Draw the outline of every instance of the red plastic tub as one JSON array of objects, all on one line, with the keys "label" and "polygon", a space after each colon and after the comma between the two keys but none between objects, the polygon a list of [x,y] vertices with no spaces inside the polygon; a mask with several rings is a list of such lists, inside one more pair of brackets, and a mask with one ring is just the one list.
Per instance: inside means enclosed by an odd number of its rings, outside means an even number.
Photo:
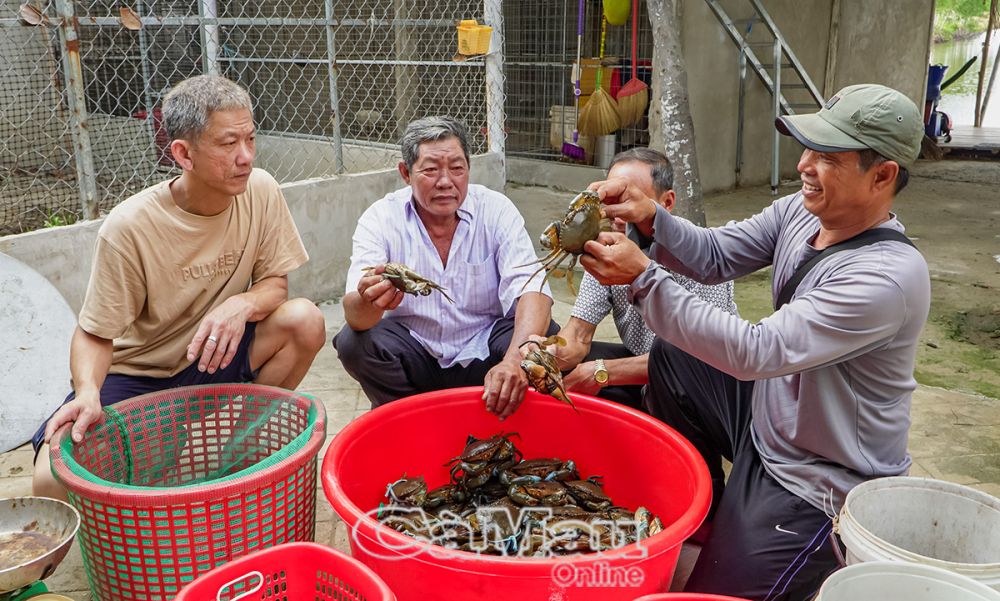
[{"label": "red plastic tub", "polygon": [[[521,408],[503,423],[485,410],[479,387],[444,390],[401,399],[372,411],[349,424],[333,440],[323,462],[321,477],[327,498],[350,529],[352,555],[373,569],[389,586],[400,601],[416,601],[432,597],[438,601],[484,601],[498,598],[570,601],[630,601],[641,595],[668,590],[682,542],[699,527],[709,508],[711,489],[707,468],[697,451],[673,429],[638,412],[588,396],[573,395],[579,413],[553,398],[529,391]],[[514,441],[527,457],[556,457],[576,460],[583,476],[603,475],[606,492],[621,506],[645,506],[664,520],[664,531],[643,541],[643,549],[633,544],[607,553],[545,559],[485,556],[426,545],[377,523],[373,512],[382,500],[388,483],[404,474],[424,475],[430,488],[447,482],[448,472],[442,464],[464,446],[467,435],[484,438],[501,431],[520,433]]]},{"label": "red plastic tub", "polygon": [[254,553],[214,569],[203,575],[180,591],[174,601],[236,601],[240,599],[283,601],[293,600],[336,601],[358,600],[371,601],[394,601],[395,597],[382,580],[363,564],[331,548],[313,543],[302,542],[285,544]]}]

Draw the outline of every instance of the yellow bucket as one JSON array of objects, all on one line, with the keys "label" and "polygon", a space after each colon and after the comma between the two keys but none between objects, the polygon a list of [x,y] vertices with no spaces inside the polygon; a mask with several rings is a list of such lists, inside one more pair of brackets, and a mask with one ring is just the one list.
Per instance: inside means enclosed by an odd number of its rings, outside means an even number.
[{"label": "yellow bucket", "polygon": [[479,25],[476,20],[462,20],[457,27],[458,35],[458,52],[466,56],[483,54],[487,54],[489,50],[492,31],[492,27],[485,25]]}]

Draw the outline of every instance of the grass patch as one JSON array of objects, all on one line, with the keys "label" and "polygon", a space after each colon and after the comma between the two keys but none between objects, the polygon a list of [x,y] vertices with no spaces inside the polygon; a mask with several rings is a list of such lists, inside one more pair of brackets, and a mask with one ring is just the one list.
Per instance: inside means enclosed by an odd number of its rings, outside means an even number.
[{"label": "grass patch", "polygon": [[735,280],[735,300],[741,317],[753,323],[757,322],[773,313],[771,289],[771,267],[764,269]]},{"label": "grass patch", "polygon": [[[1000,351],[996,349],[997,339],[991,339],[992,330],[982,317],[990,312],[977,310],[972,310],[948,314],[931,315],[921,337],[921,345],[918,351],[915,375],[919,383],[948,389],[974,393],[993,398],[1000,398]],[[988,339],[994,344],[984,345]]]},{"label": "grass patch", "polygon": [[74,213],[60,209],[47,214],[43,222],[43,227],[46,228],[60,227],[73,224],[77,222],[77,217]]}]

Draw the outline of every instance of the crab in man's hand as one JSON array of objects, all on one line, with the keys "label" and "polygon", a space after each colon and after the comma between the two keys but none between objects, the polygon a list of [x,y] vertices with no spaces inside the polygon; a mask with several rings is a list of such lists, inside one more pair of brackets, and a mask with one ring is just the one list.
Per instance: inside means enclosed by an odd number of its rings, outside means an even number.
[{"label": "crab in man's hand", "polygon": [[554,344],[565,346],[566,340],[556,335],[552,335],[540,343],[533,340],[524,341],[519,347],[523,347],[528,344],[535,344],[536,348],[528,352],[522,360],[520,366],[525,373],[529,382],[538,392],[550,395],[559,400],[568,404],[576,410],[575,406],[563,386],[562,376],[557,364],[555,356],[544,348]]},{"label": "crab in man's hand", "polygon": [[539,242],[542,248],[550,251],[545,257],[528,264],[543,263],[525,283],[521,290],[542,270],[546,271],[541,287],[545,282],[567,257],[571,259],[565,272],[567,284],[574,295],[577,293],[573,286],[573,271],[579,256],[583,254],[585,242],[596,240],[602,231],[611,231],[611,221],[604,215],[602,202],[596,192],[587,190],[578,194],[570,203],[566,213],[561,220],[554,221],[542,232]]},{"label": "crab in man's hand", "polygon": [[[384,264],[384,270],[381,275],[390,281],[395,288],[407,294],[426,296],[431,294],[432,290],[438,290],[449,302],[455,303],[445,292],[445,288],[418,274],[403,263],[388,262]],[[377,267],[373,266],[361,269],[368,275],[373,275]]]}]

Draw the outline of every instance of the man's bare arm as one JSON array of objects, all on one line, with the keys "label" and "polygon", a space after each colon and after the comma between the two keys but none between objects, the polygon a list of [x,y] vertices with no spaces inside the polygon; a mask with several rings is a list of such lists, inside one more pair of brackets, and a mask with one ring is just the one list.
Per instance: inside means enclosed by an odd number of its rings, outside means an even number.
[{"label": "man's bare arm", "polygon": [[522,352],[520,345],[533,336],[544,335],[550,325],[552,301],[549,296],[536,292],[526,292],[520,296],[517,302],[512,338],[503,360],[491,369],[485,377],[483,398],[486,402],[487,409],[496,414],[502,419],[512,414],[523,400],[524,394],[527,388],[527,379],[520,367]]},{"label": "man's bare arm", "polygon": [[589,354],[596,329],[595,325],[576,317],[571,317],[558,334],[566,341],[566,347],[561,347],[557,345],[550,346],[549,350],[556,355],[558,365],[562,371],[568,371],[574,368]]},{"label": "man's bare arm", "polygon": [[52,416],[47,425],[45,435],[46,442],[63,424],[73,423],[72,435],[74,442],[80,442],[90,426],[101,418],[100,390],[106,377],[112,361],[113,341],[90,334],[77,326],[71,341],[70,366],[75,397],[72,401],[64,405]]}]

